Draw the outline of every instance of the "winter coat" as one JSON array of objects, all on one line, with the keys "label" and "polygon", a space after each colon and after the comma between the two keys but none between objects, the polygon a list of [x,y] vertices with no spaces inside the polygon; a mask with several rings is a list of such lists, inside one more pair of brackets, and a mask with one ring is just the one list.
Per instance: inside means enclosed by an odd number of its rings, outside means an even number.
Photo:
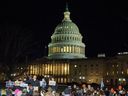
[{"label": "winter coat", "polygon": [[40,82],[36,79],[35,81],[33,79],[24,81],[23,82],[27,83],[31,83],[31,86],[37,86],[39,89],[40,85]]},{"label": "winter coat", "polygon": [[70,89],[67,87],[64,91],[65,94],[70,94]]},{"label": "winter coat", "polygon": [[58,84],[57,81],[55,86],[51,85],[50,86],[52,89],[52,91],[56,91],[58,88]]},{"label": "winter coat", "polygon": [[105,95],[108,96],[109,96],[109,91],[105,91]]}]

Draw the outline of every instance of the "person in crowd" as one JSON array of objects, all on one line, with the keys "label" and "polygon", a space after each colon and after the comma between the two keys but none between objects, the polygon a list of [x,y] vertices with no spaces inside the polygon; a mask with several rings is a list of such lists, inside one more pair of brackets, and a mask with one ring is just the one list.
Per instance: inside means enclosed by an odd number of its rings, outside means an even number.
[{"label": "person in crowd", "polygon": [[42,88],[40,91],[40,95],[43,96],[45,96],[46,91]]},{"label": "person in crowd", "polygon": [[22,96],[22,91],[19,90],[16,95],[18,96]]},{"label": "person in crowd", "polygon": [[22,78],[19,78],[19,81],[22,81]]},{"label": "person in crowd", "polygon": [[76,84],[74,84],[72,90],[72,92],[76,92]]},{"label": "person in crowd", "polygon": [[70,92],[71,94],[70,90],[71,86],[68,86],[64,91],[65,96],[70,96]]},{"label": "person in crowd", "polygon": [[[20,85],[14,85],[13,88],[13,90],[19,89],[20,91],[21,89]],[[19,82],[20,84],[18,77],[15,82],[15,83]]]},{"label": "person in crowd", "polygon": [[[58,84],[57,81],[55,85],[49,85],[52,89],[52,94],[54,95],[55,94],[57,89],[58,89]],[[52,81],[55,81],[54,77],[53,79],[52,77]]]},{"label": "person in crowd", "polygon": [[44,82],[42,86],[42,87],[46,92],[46,82],[44,78],[42,78],[42,82],[43,80]]},{"label": "person in crowd", "polygon": [[1,96],[6,96],[7,94],[5,90],[2,90],[1,92]]},{"label": "person in crowd", "polygon": [[107,87],[105,90],[105,95],[108,96],[109,96],[109,91]]},{"label": "person in crowd", "polygon": [[45,93],[45,96],[52,96],[52,88],[50,87],[49,86],[47,90],[49,91]]},{"label": "person in crowd", "polygon": [[12,94],[12,88],[8,87],[7,92],[7,96],[11,96]]},{"label": "person in crowd", "polygon": [[30,75],[29,80],[33,79],[32,76],[33,75]]},{"label": "person in crowd", "polygon": [[39,96],[39,92],[38,91],[34,91],[32,95],[33,96]]},{"label": "person in crowd", "polygon": [[83,92],[82,88],[77,87],[77,96],[83,96],[83,93],[82,90]]},{"label": "person in crowd", "polygon": [[40,87],[40,83],[38,79],[37,81],[37,76],[35,75],[34,74],[33,79],[24,81],[22,82],[29,83],[32,85],[30,86],[34,86],[38,87],[38,91]]},{"label": "person in crowd", "polygon": [[117,87],[119,88],[119,94],[122,95],[122,90],[123,92],[122,87],[122,86]]},{"label": "person in crowd", "polygon": [[112,87],[111,90],[109,94],[109,96],[114,96],[114,89]]},{"label": "person in crowd", "polygon": [[94,90],[93,95],[94,96],[96,96],[97,92],[98,91]]},{"label": "person in crowd", "polygon": [[126,92],[126,96],[128,96],[128,89]]},{"label": "person in crowd", "polygon": [[92,94],[94,90],[93,86],[92,88],[91,85],[88,85],[87,91],[88,89],[87,93],[87,95],[89,90]]},{"label": "person in crowd", "polygon": [[27,92],[26,96],[32,96],[34,88],[32,87],[34,86],[29,86],[28,92]]},{"label": "person in crowd", "polygon": [[87,92],[87,88],[85,84],[82,85],[83,89],[83,94],[85,94],[85,96]]}]

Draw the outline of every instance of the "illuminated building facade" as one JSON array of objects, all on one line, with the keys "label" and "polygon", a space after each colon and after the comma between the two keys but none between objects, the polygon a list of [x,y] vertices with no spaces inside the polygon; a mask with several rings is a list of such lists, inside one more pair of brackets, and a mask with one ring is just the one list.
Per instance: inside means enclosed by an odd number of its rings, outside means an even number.
[{"label": "illuminated building facade", "polygon": [[[28,72],[24,73],[23,77],[27,75],[33,75],[35,74],[39,76],[43,76],[46,78],[55,77],[56,81],[59,83],[67,83],[76,82],[80,83],[82,82],[91,83],[95,83],[100,84],[101,82],[101,78],[103,78],[105,86],[106,85],[124,85],[128,83],[128,52],[119,52],[117,56],[113,57],[105,57],[105,54],[100,54],[95,58],[87,58],[85,55],[85,45],[82,41],[82,36],[79,31],[78,27],[70,20],[70,12],[68,11],[68,7],[66,7],[66,11],[64,13],[64,18],[61,23],[57,25],[53,34],[51,37],[51,43],[49,43],[48,48],[49,48],[48,53],[48,57],[43,57],[35,61],[31,62],[29,62],[28,67]],[[0,80],[6,77],[5,74],[1,73]],[[24,68],[18,67],[20,71]],[[15,73],[16,76],[19,73]]]}]

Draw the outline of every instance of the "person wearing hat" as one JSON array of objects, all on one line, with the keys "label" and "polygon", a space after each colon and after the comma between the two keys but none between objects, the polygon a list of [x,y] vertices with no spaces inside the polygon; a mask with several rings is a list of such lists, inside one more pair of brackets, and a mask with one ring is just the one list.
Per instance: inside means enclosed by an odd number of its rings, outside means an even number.
[{"label": "person wearing hat", "polygon": [[64,91],[65,96],[70,96],[70,95],[71,91],[70,93],[71,86],[68,86]]},{"label": "person wearing hat", "polygon": [[117,87],[119,88],[119,94],[122,95],[122,90],[123,92],[122,87],[122,86]]},{"label": "person wearing hat", "polygon": [[114,89],[112,87],[109,94],[109,96],[114,96]]},{"label": "person wearing hat", "polygon": [[5,90],[2,90],[1,95],[2,96],[6,96],[6,94],[7,94]]}]

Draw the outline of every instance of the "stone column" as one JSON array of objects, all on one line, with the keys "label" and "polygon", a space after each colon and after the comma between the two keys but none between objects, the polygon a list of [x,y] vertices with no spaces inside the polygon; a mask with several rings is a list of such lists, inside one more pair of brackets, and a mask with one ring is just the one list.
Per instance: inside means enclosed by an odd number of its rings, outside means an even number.
[{"label": "stone column", "polygon": [[77,46],[75,46],[75,51],[76,49],[75,53],[77,53]]},{"label": "stone column", "polygon": [[58,49],[57,51],[58,47],[57,45],[56,48],[56,54],[58,51]]},{"label": "stone column", "polygon": [[73,50],[73,46],[75,45],[72,45],[72,53],[74,53]]}]

